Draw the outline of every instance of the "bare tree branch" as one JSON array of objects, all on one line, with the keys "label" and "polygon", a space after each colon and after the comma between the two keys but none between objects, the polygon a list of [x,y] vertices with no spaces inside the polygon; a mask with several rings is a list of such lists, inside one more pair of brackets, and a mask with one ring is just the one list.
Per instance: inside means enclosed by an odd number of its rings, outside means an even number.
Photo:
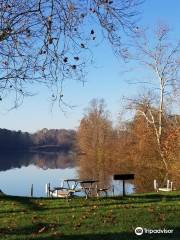
[{"label": "bare tree branch", "polygon": [[135,23],[135,17],[137,14],[137,6],[143,2],[139,0],[116,0],[112,1],[106,0],[87,0],[83,1],[77,0],[24,0],[20,1],[14,0],[0,0],[0,94],[2,99],[8,94],[20,95],[24,97],[28,95],[29,89],[32,84],[45,84],[48,88],[52,90],[53,99],[57,99],[62,100],[62,96],[63,82],[67,79],[72,79],[84,81],[85,68],[92,57],[90,49],[96,41],[101,32],[103,37],[109,41],[116,53],[121,54],[122,50],[123,36],[129,32],[133,31]]}]

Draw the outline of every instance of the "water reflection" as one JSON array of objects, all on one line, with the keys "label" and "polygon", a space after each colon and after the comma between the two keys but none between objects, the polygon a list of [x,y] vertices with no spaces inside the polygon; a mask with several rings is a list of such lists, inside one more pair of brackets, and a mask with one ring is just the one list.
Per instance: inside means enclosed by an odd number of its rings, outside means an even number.
[{"label": "water reflection", "polygon": [[[177,169],[177,164],[173,168],[173,164],[169,171],[168,176],[163,167],[155,162],[150,161],[150,162],[142,162],[137,164],[132,161],[121,162],[116,165],[109,167],[105,165],[100,167],[99,167],[93,163],[89,162],[88,161],[87,165],[85,160],[81,158],[79,162],[79,174],[81,178],[94,178],[98,180],[100,187],[108,186],[112,184],[112,176],[115,174],[135,174],[135,179],[131,181],[127,181],[127,185],[129,182],[128,191],[132,192],[135,191],[136,193],[149,192],[154,191],[154,179],[156,179],[160,187],[165,187],[167,183],[167,179],[173,182],[173,186],[176,190],[180,188],[180,177],[179,172],[174,170],[174,168]],[[117,182],[113,181],[117,188]],[[122,192],[122,185],[121,190]]]},{"label": "water reflection", "polygon": [[31,185],[33,184],[34,188],[34,192],[33,196],[38,197],[45,197],[46,195],[45,190],[45,186],[47,183],[51,183],[51,187],[60,186],[61,183],[63,179],[69,178],[71,177],[75,178],[77,177],[77,173],[76,168],[56,169],[52,169],[44,170],[33,165],[28,165],[30,166],[13,169],[12,169],[2,172],[0,172],[0,188],[4,193],[9,195],[24,196],[30,196]]},{"label": "water reflection", "polygon": [[30,190],[32,183],[34,186],[34,196],[46,196],[45,191],[45,184],[50,182],[52,186],[60,186],[61,182],[66,178],[73,178],[77,177],[77,171],[75,167],[74,155],[71,152],[67,153],[27,153],[23,153],[3,154],[0,155],[0,189],[5,193],[11,195],[26,196],[30,196]]},{"label": "water reflection", "polygon": [[77,171],[75,167],[75,163],[74,154],[70,152],[68,153],[32,153],[22,152],[16,153],[6,153],[0,154],[0,189],[5,193],[10,195],[25,196],[30,196],[30,188],[33,183],[34,187],[34,196],[40,196],[38,197],[46,196],[45,191],[45,184],[50,182],[52,186],[60,186],[62,179],[68,178],[77,177]]},{"label": "water reflection", "polygon": [[[60,186],[61,181],[68,178],[96,179],[100,188],[109,186],[113,184],[115,187],[115,194],[122,193],[122,182],[118,182],[112,181],[112,176],[115,174],[124,174],[131,173],[135,174],[135,179],[126,183],[127,188],[127,193],[132,193],[135,188],[135,192],[149,192],[153,191],[153,182],[155,178],[161,187],[163,187],[165,173],[164,169],[152,162],[146,163],[136,164],[129,162],[120,163],[115,166],[108,167],[106,165],[99,167],[90,162],[83,165],[81,161],[76,161],[75,156],[72,152],[66,153],[25,153],[2,154],[0,156],[0,189],[6,193],[12,195],[29,195],[31,183],[35,185],[35,196],[45,196],[44,188],[46,183],[50,182],[54,186]],[[180,189],[180,175],[178,174],[177,167],[172,165],[172,170],[169,174],[168,178],[173,181],[173,185],[176,189]],[[75,165],[78,162],[78,166]]]},{"label": "water reflection", "polygon": [[22,153],[8,153],[0,154],[0,171],[4,171],[15,168],[20,168],[24,166],[34,165],[45,170],[46,169],[58,169],[73,168],[75,165],[75,159],[74,154],[70,152],[71,153],[31,153],[23,152],[25,153],[20,152]]}]

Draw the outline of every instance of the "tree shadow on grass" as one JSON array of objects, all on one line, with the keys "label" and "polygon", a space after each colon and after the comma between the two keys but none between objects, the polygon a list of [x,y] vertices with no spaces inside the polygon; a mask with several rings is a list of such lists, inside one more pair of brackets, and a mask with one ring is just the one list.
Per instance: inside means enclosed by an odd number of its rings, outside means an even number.
[{"label": "tree shadow on grass", "polygon": [[[137,236],[133,231],[132,233],[128,232],[115,233],[95,234],[74,235],[62,236],[64,235],[54,236],[52,235],[48,237],[38,237],[33,239],[38,240],[80,240],[179,240],[180,232],[178,234],[177,229],[175,234],[168,235],[168,234],[161,235],[163,234],[153,234],[149,235],[145,234],[140,236]],[[179,228],[178,230],[180,230]],[[30,240],[29,238],[28,240]]]},{"label": "tree shadow on grass", "polygon": [[[33,201],[33,198],[26,197],[10,196],[4,196],[6,197],[1,197],[2,200],[5,200],[13,203],[14,202],[21,204],[21,205],[30,210],[35,210],[33,211],[40,210],[41,210],[41,208],[38,204]],[[16,212],[16,210],[12,210],[12,211]],[[17,212],[18,211],[20,210],[17,210]]]},{"label": "tree shadow on grass", "polygon": [[[67,199],[65,203],[62,199],[58,199],[58,203],[56,199],[52,199],[42,198],[43,202],[44,200],[53,201],[51,202],[56,201],[59,206],[50,206],[52,207],[44,206],[40,206],[37,201],[37,203],[35,202],[35,198],[24,197],[20,197],[8,196],[1,197],[1,199],[12,202],[16,202],[20,204],[27,210],[36,211],[40,211],[55,210],[57,209],[62,210],[62,209],[67,213],[68,210],[82,208],[82,206],[85,207],[91,207],[92,203],[100,207],[103,207],[117,205],[126,205],[143,204],[147,203],[148,204],[155,203],[163,200],[167,202],[170,201],[176,201],[180,199],[180,195],[175,195],[153,194],[148,194],[146,195],[137,196],[135,195],[131,195],[123,197],[121,196],[104,198],[100,199],[92,198],[94,199],[85,200],[81,202],[79,202],[74,205],[75,202],[70,202],[68,206],[67,205]],[[21,210],[14,208],[16,209],[12,209],[1,212],[0,213],[6,213],[19,212],[23,211],[23,209]],[[65,205],[62,205],[63,202]],[[42,199],[37,199],[40,200]]]},{"label": "tree shadow on grass", "polygon": [[[64,235],[60,233],[55,236],[54,234],[51,235],[46,237],[34,236],[31,238],[27,238],[27,240],[140,240],[138,239],[145,240],[179,240],[179,234],[169,235],[168,234],[164,235],[160,235],[156,234],[152,235],[147,235],[137,236],[133,233],[123,232],[121,233],[116,233],[98,234],[94,234],[78,235],[74,235],[64,236]],[[16,239],[18,240],[18,238]]]},{"label": "tree shadow on grass", "polygon": [[11,239],[12,236],[12,238],[17,240],[21,239],[32,240],[137,240],[179,240],[180,234],[180,228],[174,228],[174,230],[172,226],[167,226],[166,229],[172,229],[175,231],[171,234],[142,234],[141,236],[137,236],[134,232],[135,231],[130,232],[126,232],[106,233],[102,233],[78,234],[72,234],[71,231],[68,235],[63,233],[60,229],[62,225],[61,224],[51,223],[36,223],[36,224],[23,227],[11,228],[13,229],[7,228],[0,228],[0,233],[1,239]]},{"label": "tree shadow on grass", "polygon": [[156,202],[164,200],[169,201],[175,201],[180,200],[180,194],[174,195],[158,194],[150,194],[146,195],[142,195],[140,196],[132,195],[125,196],[123,197],[124,196],[119,196],[111,197],[111,199],[120,201],[124,202],[127,201],[129,203],[143,203],[152,202]]},{"label": "tree shadow on grass", "polygon": [[130,195],[127,197],[134,198],[149,199],[159,199],[166,198],[171,200],[172,199],[180,199],[180,193],[178,192],[179,193],[171,192],[174,194],[172,194],[168,192],[166,193],[167,192],[162,193],[164,192],[160,193],[155,193],[143,195],[144,194],[137,196],[139,195]]}]

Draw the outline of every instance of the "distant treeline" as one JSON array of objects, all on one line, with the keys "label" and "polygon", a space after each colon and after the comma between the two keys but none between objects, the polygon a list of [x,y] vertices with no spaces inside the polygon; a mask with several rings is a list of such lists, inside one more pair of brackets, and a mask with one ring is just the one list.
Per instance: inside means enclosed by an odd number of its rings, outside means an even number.
[{"label": "distant treeline", "polygon": [[56,129],[47,130],[49,129],[43,129],[33,134],[31,134],[27,132],[17,131],[13,131],[5,129],[0,129],[0,150],[1,152],[18,151],[38,151],[49,152],[51,151],[55,152],[60,151],[67,152],[73,150],[75,146],[76,133],[74,130]]}]

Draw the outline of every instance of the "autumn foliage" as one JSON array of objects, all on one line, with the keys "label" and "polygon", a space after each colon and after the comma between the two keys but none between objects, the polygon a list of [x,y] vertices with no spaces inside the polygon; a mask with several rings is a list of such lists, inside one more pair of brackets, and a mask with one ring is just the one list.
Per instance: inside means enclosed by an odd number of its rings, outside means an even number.
[{"label": "autumn foliage", "polygon": [[[178,182],[180,143],[180,126],[178,121],[176,121],[174,117],[167,114],[163,116],[163,128],[161,142],[161,153],[154,134],[154,129],[152,125],[147,122],[145,118],[136,112],[133,119],[128,122],[123,122],[123,128],[121,123],[118,127],[113,128],[112,122],[106,109],[103,101],[93,100],[89,108],[81,121],[78,131],[77,136],[79,151],[80,151],[79,156],[80,176],[84,178],[93,178],[99,180],[102,185],[107,183],[112,175],[118,173],[135,173],[135,183],[139,192],[148,191],[153,190],[153,180],[156,178],[161,185],[169,178],[176,182],[176,186],[178,186]],[[167,163],[168,173],[161,160],[162,153]]]}]

